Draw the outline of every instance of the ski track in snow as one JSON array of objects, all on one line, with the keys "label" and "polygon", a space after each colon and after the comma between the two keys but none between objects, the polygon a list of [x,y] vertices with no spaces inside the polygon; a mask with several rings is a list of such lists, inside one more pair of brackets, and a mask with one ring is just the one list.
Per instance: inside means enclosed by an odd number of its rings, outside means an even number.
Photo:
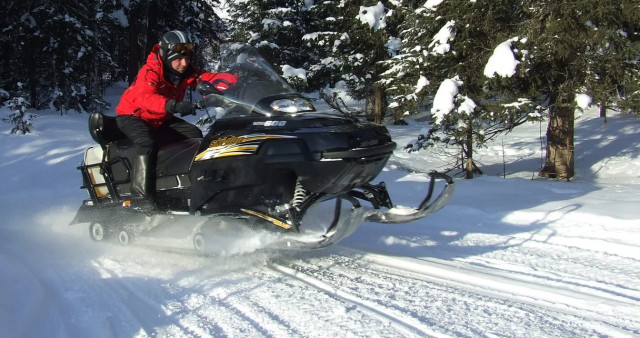
[{"label": "ski track in snow", "polygon": [[[284,272],[321,289],[328,293],[352,302],[357,306],[363,306],[395,321],[419,336],[436,336],[445,335],[462,336],[489,335],[526,336],[530,332],[540,332],[544,335],[579,336],[594,335],[625,335],[631,327],[638,325],[638,321],[629,320],[635,314],[617,312],[617,306],[622,303],[640,305],[637,298],[620,296],[598,288],[586,288],[577,291],[572,284],[550,283],[545,279],[499,271],[462,262],[447,261],[433,258],[421,259],[388,256],[341,248],[336,255],[317,259],[327,265],[319,264],[313,260],[303,264],[298,260],[284,268]],[[473,324],[461,319],[473,319]],[[421,303],[433,300],[431,304]]]}]

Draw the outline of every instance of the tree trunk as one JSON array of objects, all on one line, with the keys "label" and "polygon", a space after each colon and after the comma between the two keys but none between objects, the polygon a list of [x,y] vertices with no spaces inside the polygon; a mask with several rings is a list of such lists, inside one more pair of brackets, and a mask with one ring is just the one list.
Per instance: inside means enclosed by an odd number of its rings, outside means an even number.
[{"label": "tree trunk", "polygon": [[545,165],[538,175],[544,177],[570,180],[569,179],[574,176],[574,114],[575,108],[573,104],[575,94],[567,94],[556,91],[550,96],[550,109],[547,133],[546,160]]},{"label": "tree trunk", "polygon": [[149,1],[147,4],[147,16],[146,39],[145,52],[149,52],[158,42],[160,38],[165,32],[158,32],[158,6],[157,1]]},{"label": "tree trunk", "polygon": [[466,133],[464,150],[465,162],[464,164],[465,168],[465,179],[473,179],[474,175],[473,151],[473,130],[470,128],[471,124],[469,121],[469,126],[467,129]]},{"label": "tree trunk", "polygon": [[138,42],[138,23],[137,25],[131,16],[128,21],[132,23],[129,27],[129,55],[127,71],[128,77],[128,82],[132,84],[136,77],[140,67],[139,63],[140,55],[140,46]]},{"label": "tree trunk", "polygon": [[[21,37],[25,42],[24,49],[25,47],[25,52],[22,56],[23,61],[26,69],[36,70],[36,49],[33,47],[36,45],[35,41],[36,37],[28,37],[25,35],[21,35]],[[30,97],[30,104],[34,109],[38,109],[38,79],[42,76],[38,72],[32,71],[27,73],[28,78],[26,82]]]},{"label": "tree trunk", "polygon": [[382,123],[384,116],[384,89],[380,86],[376,84],[374,91],[374,103],[373,108],[374,122],[378,124]]},{"label": "tree trunk", "polygon": [[607,122],[607,118],[605,102],[603,101],[604,102],[600,102],[600,107],[599,114],[600,112],[600,117],[604,119],[604,122],[605,126]]}]

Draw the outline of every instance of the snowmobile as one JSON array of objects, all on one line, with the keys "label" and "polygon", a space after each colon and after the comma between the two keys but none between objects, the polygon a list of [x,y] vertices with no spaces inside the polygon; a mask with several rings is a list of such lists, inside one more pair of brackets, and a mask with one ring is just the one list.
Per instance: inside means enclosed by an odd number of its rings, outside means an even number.
[{"label": "snowmobile", "polygon": [[[452,196],[454,184],[450,176],[432,172],[427,195],[416,209],[396,211],[384,182],[372,184],[397,146],[385,127],[333,112],[319,112],[310,100],[294,90],[252,46],[242,43],[220,44],[218,61],[212,67],[215,72],[227,72],[237,76],[237,83],[223,92],[216,90],[216,83],[200,82],[196,90],[202,98],[197,104],[213,121],[203,139],[189,139],[161,147],[157,152],[155,201],[158,209],[151,213],[130,207],[130,185],[132,144],[117,128],[114,117],[95,112],[89,116],[89,132],[98,145],[88,148],[79,169],[89,198],[84,200],[71,224],[89,223],[90,238],[96,241],[112,238],[125,245],[140,237],[167,237],[186,238],[197,251],[205,252],[210,237],[226,228],[240,227],[244,229],[268,231],[277,238],[270,246],[307,249],[321,248],[335,243],[351,234],[363,221],[392,224],[411,222],[424,217],[442,208]],[[328,210],[319,212],[326,220],[312,230],[306,228],[305,220],[310,210],[321,204]],[[436,180],[444,187],[438,196],[432,200]]]}]

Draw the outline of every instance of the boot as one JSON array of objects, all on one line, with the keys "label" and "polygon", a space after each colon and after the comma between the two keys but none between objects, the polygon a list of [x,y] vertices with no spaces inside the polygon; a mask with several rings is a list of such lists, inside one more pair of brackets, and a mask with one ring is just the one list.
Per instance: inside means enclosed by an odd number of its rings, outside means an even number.
[{"label": "boot", "polygon": [[156,209],[155,203],[153,198],[153,194],[155,189],[155,177],[151,157],[152,156],[146,154],[144,155],[137,155],[133,156],[132,161],[131,186],[131,206],[132,208],[144,211],[151,211]]}]

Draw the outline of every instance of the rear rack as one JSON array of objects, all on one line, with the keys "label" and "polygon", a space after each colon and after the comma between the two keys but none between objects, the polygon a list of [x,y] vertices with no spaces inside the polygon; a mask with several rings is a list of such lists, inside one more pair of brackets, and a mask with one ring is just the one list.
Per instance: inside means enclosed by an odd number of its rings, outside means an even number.
[{"label": "rear rack", "polygon": [[[79,188],[87,190],[92,202],[98,204],[108,202],[120,202],[123,200],[116,188],[118,185],[130,183],[130,178],[131,168],[128,162],[121,157],[116,157],[110,160],[91,164],[84,163],[76,168],[81,171],[83,179],[83,185]],[[126,170],[127,178],[123,180],[115,180],[113,174],[111,167],[117,163],[122,163]],[[103,189],[106,188],[106,193]]]}]

